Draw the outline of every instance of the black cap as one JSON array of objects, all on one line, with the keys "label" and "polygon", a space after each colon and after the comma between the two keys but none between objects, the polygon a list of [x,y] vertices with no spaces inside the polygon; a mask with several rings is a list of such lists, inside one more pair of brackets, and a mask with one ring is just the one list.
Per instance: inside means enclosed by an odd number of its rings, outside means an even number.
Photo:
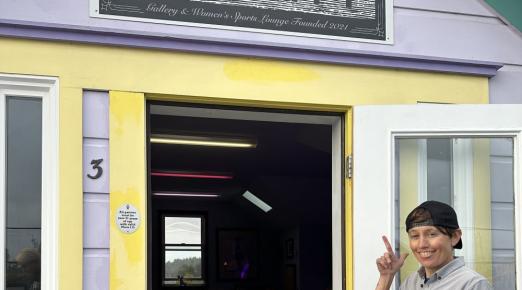
[{"label": "black cap", "polygon": [[[458,221],[456,213],[452,207],[444,203],[436,201],[426,201],[412,210],[406,219],[406,230],[407,232],[412,228],[420,226],[438,226],[451,229],[459,229]],[[423,209],[429,213],[429,217],[423,220],[413,220],[413,213],[418,212],[419,209]],[[453,247],[457,249],[462,249],[462,239],[460,239],[458,243]]]}]

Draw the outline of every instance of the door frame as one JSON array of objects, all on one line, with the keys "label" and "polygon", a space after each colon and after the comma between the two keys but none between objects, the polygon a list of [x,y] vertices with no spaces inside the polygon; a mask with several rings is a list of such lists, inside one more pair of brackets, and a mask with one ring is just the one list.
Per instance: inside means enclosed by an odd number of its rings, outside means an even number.
[{"label": "door frame", "polygon": [[[346,228],[345,199],[346,195],[344,159],[346,146],[345,125],[347,121],[346,113],[339,113],[315,111],[304,111],[288,109],[272,109],[214,105],[205,105],[148,100],[146,105],[147,135],[148,140],[150,133],[149,116],[153,113],[178,116],[212,118],[240,120],[277,122],[330,125],[332,129],[332,290],[343,290],[347,287],[346,279],[347,275],[346,270],[346,252],[352,250],[347,248],[346,238]],[[151,278],[151,249],[147,247],[148,257],[147,276]],[[153,244],[151,240],[151,226],[147,225],[148,231],[147,237],[149,246]],[[150,201],[150,176],[147,177],[148,199]],[[150,223],[151,208],[149,204],[148,209],[148,223]],[[151,289],[153,281],[148,281],[146,285]],[[148,167],[150,167],[150,156],[148,155]],[[147,141],[147,147],[151,144]],[[149,154],[150,148],[146,152]]]}]

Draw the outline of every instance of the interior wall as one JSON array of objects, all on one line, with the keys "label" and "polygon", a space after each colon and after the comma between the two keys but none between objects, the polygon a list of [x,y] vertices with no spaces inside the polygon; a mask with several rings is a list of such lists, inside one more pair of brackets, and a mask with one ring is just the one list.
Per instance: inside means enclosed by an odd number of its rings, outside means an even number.
[{"label": "interior wall", "polygon": [[[301,283],[300,274],[301,276],[300,263],[301,259],[300,258],[301,251],[300,240],[300,227],[295,227],[285,231],[282,235],[279,242],[283,245],[284,255],[284,262],[283,269],[281,269],[285,275],[284,277],[285,281],[282,283],[286,283],[290,284],[288,288],[291,289],[292,281],[286,281],[286,275],[292,276],[293,266],[295,269],[295,280],[293,281],[295,284],[295,289],[301,289]],[[293,240],[293,255],[288,255],[287,243]],[[283,271],[290,271],[288,273]]]},{"label": "interior wall", "polygon": [[332,268],[331,255],[332,251],[331,234],[331,227],[320,225],[308,226],[310,227],[301,228],[299,237],[300,243],[300,249],[303,254],[300,258],[300,280],[299,278],[300,289],[305,290],[327,290],[332,289]]},{"label": "interior wall", "polygon": [[[232,200],[195,200],[175,198],[153,197],[151,224],[153,234],[151,239],[157,241],[152,247],[159,247],[161,242],[161,212],[177,213],[204,213],[207,217],[207,240],[208,266],[207,270],[209,289],[216,290],[247,289],[265,290],[280,289],[284,283],[285,266],[290,265],[295,265],[300,273],[299,288],[303,290],[331,289],[332,264],[331,231],[331,201],[326,197],[330,194],[329,180],[314,181],[296,180],[288,181],[277,184],[282,186],[275,186],[281,194],[291,191],[295,191],[305,198],[295,205],[299,210],[299,223],[292,227],[282,227],[276,219],[269,218],[272,212],[265,213],[240,197]],[[257,231],[259,235],[259,269],[258,277],[251,281],[243,283],[236,281],[221,281],[217,276],[217,233],[219,229],[252,229]],[[159,256],[153,256],[152,279],[156,282],[161,282],[161,272],[157,265],[162,262]],[[289,238],[294,238],[295,256],[291,260],[286,257],[285,241]],[[280,224],[287,216],[279,216]],[[160,284],[156,283],[154,289],[160,289]]]}]

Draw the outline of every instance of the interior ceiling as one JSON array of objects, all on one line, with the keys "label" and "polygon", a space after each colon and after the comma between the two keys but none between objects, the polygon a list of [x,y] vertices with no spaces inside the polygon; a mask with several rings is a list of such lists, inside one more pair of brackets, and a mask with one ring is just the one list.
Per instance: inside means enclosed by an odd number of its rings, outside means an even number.
[{"label": "interior ceiling", "polygon": [[233,175],[233,179],[227,180],[163,177],[151,176],[152,192],[169,191],[220,193],[220,200],[234,200],[241,203],[247,202],[240,195],[247,189],[275,208],[282,209],[295,210],[295,201],[305,201],[298,191],[285,189],[284,196],[280,191],[284,188],[297,188],[301,186],[313,187],[319,183],[326,187],[326,195],[331,196],[331,126],[323,125],[253,121],[156,115],[150,114],[150,134],[176,134],[222,136],[238,136],[253,137],[257,139],[257,148],[236,148],[159,144],[151,143],[150,148],[151,171],[184,171],[229,173]]}]

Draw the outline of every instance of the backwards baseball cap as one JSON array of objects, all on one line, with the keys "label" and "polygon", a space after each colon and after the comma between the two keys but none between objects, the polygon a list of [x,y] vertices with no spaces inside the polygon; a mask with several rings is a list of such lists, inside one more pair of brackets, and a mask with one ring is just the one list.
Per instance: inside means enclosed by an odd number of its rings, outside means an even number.
[{"label": "backwards baseball cap", "polygon": [[[418,206],[410,212],[406,219],[406,232],[415,227],[424,226],[438,226],[451,229],[459,229],[459,227],[456,213],[452,207],[444,203],[436,201],[426,201]],[[453,247],[457,249],[462,249],[462,239]]]}]

